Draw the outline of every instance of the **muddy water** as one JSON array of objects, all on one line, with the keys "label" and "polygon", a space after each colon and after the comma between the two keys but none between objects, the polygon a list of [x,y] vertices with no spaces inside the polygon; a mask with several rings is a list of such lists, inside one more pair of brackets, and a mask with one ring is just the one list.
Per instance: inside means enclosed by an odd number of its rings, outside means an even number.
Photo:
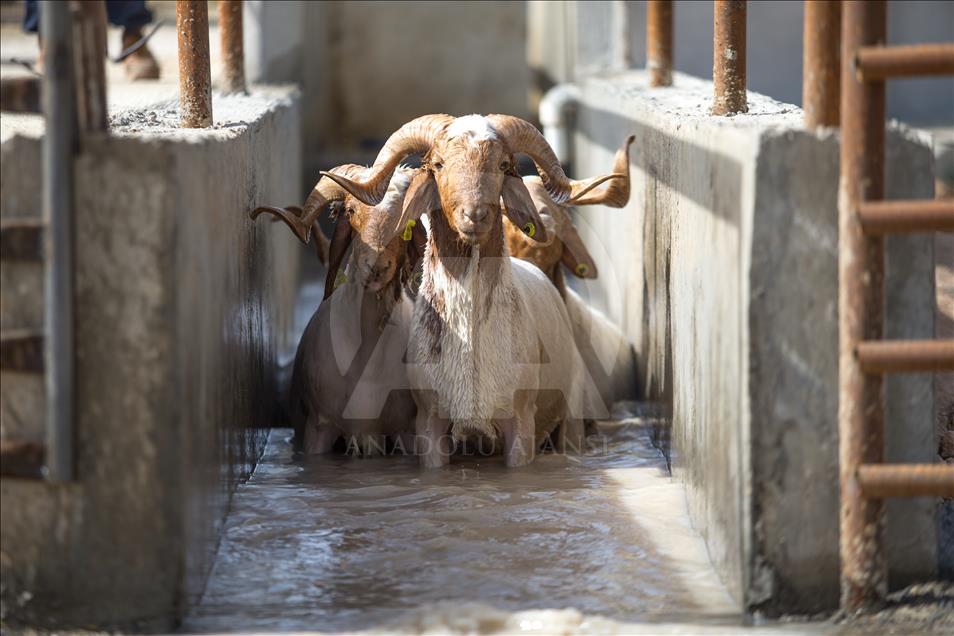
[{"label": "muddy water", "polygon": [[185,625],[189,631],[330,631],[398,628],[423,630],[422,621],[487,620],[496,612],[551,609],[564,610],[542,614],[561,623],[584,616],[631,622],[652,622],[694,618],[704,623],[739,624],[734,606],[710,568],[701,539],[689,528],[681,486],[669,476],[663,456],[651,445],[649,428],[635,418],[603,425],[604,436],[590,437],[590,451],[583,457],[544,455],[528,468],[507,471],[499,458],[457,459],[446,470],[422,471],[413,457],[358,459],[340,456],[294,457],[288,442],[290,431],[277,429],[271,435],[265,457],[249,481],[236,492],[217,560],[203,599]]}]

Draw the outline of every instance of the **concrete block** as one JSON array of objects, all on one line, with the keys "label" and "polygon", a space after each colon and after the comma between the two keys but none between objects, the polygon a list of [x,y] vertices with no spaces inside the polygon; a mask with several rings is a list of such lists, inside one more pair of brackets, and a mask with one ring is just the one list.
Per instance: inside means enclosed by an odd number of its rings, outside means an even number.
[{"label": "concrete block", "polygon": [[275,379],[279,360],[293,352],[291,328],[301,246],[281,226],[250,221],[247,212],[258,205],[300,203],[300,117],[297,92],[284,88],[258,88],[249,96],[215,97],[215,128],[189,131],[176,128],[175,108],[167,104],[114,116],[111,137],[89,141],[77,163],[76,247],[77,482],[63,486],[4,479],[1,484],[4,620],[59,627],[96,625],[138,630],[170,630],[203,590],[232,488],[252,469],[265,442],[265,428],[276,423],[279,400]]},{"label": "concrete block", "polygon": [[[801,110],[750,92],[749,114],[728,118],[711,118],[712,84],[679,74],[674,89],[650,89],[642,71],[592,77],[582,82],[574,162],[580,177],[607,171],[620,140],[633,132],[633,188],[629,206],[621,211],[589,209],[578,212],[582,233],[597,261],[601,277],[588,287],[591,298],[619,323],[636,345],[648,396],[672,403],[673,470],[686,483],[692,520],[706,539],[711,559],[741,606],[770,613],[824,611],[838,603],[837,345],[837,228],[838,140],[835,132],[816,134],[803,129]],[[888,337],[929,337],[933,327],[932,247],[928,236],[888,240]],[[911,376],[886,383],[889,461],[931,461],[934,453],[930,377]],[[887,535],[892,587],[934,574],[936,566],[936,524],[932,502],[891,502]],[[919,135],[894,127],[888,133],[887,192],[890,198],[931,196],[931,148]]]}]

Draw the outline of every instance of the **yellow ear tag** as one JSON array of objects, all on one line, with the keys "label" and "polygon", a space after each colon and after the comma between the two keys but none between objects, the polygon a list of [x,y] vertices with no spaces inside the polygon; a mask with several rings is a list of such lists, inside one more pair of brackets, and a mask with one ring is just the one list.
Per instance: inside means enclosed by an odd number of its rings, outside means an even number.
[{"label": "yellow ear tag", "polygon": [[585,276],[588,272],[588,266],[584,263],[579,263],[575,269],[576,273],[581,277]]},{"label": "yellow ear tag", "polygon": [[334,281],[334,289],[336,289],[347,281],[347,275],[343,270],[339,270]]},{"label": "yellow ear tag", "polygon": [[406,224],[406,226],[402,234],[402,239],[405,241],[410,241],[412,238],[412,228],[416,225],[416,221],[412,219],[409,219]]},{"label": "yellow ear tag", "polygon": [[536,230],[534,222],[529,222],[524,226],[523,230],[525,234],[532,238],[535,236]]}]

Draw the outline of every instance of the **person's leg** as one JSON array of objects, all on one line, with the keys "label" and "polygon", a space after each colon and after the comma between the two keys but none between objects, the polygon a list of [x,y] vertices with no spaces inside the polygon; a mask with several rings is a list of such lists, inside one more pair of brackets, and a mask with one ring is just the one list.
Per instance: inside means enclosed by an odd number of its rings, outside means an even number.
[{"label": "person's leg", "polygon": [[[105,0],[108,19],[110,23],[123,27],[122,46],[124,50],[137,42],[142,36],[142,27],[151,22],[153,16],[143,0]],[[157,62],[147,46],[143,46],[124,60],[127,77],[133,80],[159,78],[159,67]]]},{"label": "person's leg", "polygon": [[152,21],[153,17],[151,12],[146,6],[144,0],[105,0],[108,20],[112,24],[123,27],[126,29],[139,29]]},{"label": "person's leg", "polygon": [[38,32],[39,22],[38,4],[37,0],[24,0],[25,10],[22,25],[23,30],[27,32],[34,33]]}]

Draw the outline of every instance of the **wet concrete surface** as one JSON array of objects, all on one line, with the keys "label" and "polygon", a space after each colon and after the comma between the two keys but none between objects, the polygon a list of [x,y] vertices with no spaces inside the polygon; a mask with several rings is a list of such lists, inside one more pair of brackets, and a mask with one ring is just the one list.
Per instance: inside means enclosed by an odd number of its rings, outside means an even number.
[{"label": "wet concrete surface", "polygon": [[715,575],[701,539],[688,523],[683,487],[668,474],[664,457],[650,444],[651,428],[638,416],[601,424],[600,435],[589,437],[589,452],[583,457],[544,455],[526,469],[507,470],[499,458],[456,458],[446,470],[422,471],[413,457],[395,456],[361,460],[340,455],[307,458],[292,453],[289,429],[273,429],[264,456],[249,481],[236,491],[215,565],[203,598],[181,627],[185,633],[598,634],[831,634],[836,635],[950,633],[954,626],[954,597],[947,588],[932,587],[929,594],[902,594],[882,613],[847,622],[797,619],[766,621],[741,614]]},{"label": "wet concrete surface", "polygon": [[236,492],[215,567],[203,599],[185,623],[185,631],[340,631],[399,627],[421,631],[420,617],[440,617],[453,605],[457,620],[474,611],[487,617],[526,610],[561,610],[619,621],[655,624],[692,619],[700,624],[738,626],[743,619],[711,568],[702,541],[689,525],[681,486],[670,477],[663,456],[649,443],[651,429],[636,417],[604,425],[604,435],[590,437],[590,451],[583,457],[543,455],[528,469],[507,470],[499,458],[458,458],[447,470],[421,471],[414,456],[358,459],[343,456],[305,457],[292,455],[287,428],[272,431],[265,455],[251,478]]}]

